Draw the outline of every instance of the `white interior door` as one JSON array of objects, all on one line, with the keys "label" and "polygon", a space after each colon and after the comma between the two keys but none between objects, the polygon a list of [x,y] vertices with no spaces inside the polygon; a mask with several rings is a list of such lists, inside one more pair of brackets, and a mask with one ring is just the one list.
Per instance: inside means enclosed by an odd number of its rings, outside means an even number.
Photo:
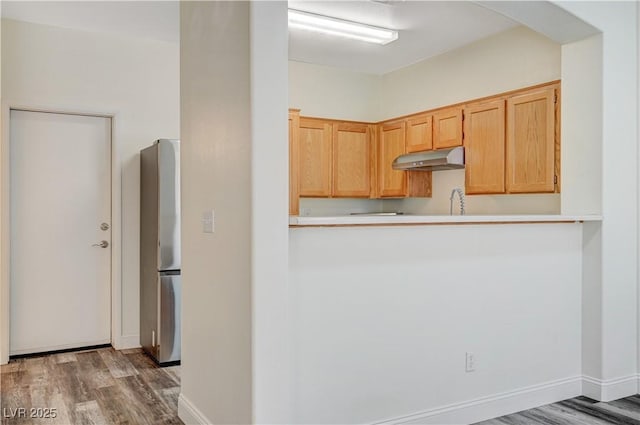
[{"label": "white interior door", "polygon": [[[109,343],[111,338],[110,317],[111,223],[111,123],[110,118],[12,110],[10,114],[11,258],[11,306],[10,355],[23,354]],[[105,240],[107,247],[93,246]]]}]

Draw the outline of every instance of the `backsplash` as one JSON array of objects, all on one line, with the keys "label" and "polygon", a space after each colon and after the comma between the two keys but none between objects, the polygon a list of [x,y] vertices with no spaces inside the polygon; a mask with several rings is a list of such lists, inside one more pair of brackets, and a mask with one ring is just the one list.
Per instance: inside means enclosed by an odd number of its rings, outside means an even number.
[{"label": "backsplash", "polygon": [[383,212],[387,201],[375,199],[335,198],[300,198],[300,216],[326,216],[347,215],[353,212]]},{"label": "backsplash", "polygon": [[[465,214],[470,215],[543,214],[560,214],[561,210],[560,206],[561,200],[560,194],[549,193],[551,194],[520,194],[498,195],[473,195],[465,196]],[[437,171],[432,173],[432,198],[409,198],[384,201],[386,210],[403,212],[413,214],[436,215],[449,214],[451,191],[455,188],[461,188],[464,194],[465,184],[465,170],[460,170]],[[454,214],[459,213],[457,196],[454,200]]]},{"label": "backsplash", "polygon": [[[411,198],[380,200],[376,199],[312,198],[300,198],[300,216],[328,216],[347,215],[353,212],[400,212],[417,215],[449,215],[451,190],[455,188],[461,188],[464,194],[464,183],[465,175],[464,170],[433,171],[432,198]],[[510,194],[508,195],[473,195],[465,196],[465,211],[467,215],[501,215],[524,214],[560,214],[560,207],[561,199],[560,194]],[[457,197],[454,201],[454,214],[459,214],[459,205]]]}]

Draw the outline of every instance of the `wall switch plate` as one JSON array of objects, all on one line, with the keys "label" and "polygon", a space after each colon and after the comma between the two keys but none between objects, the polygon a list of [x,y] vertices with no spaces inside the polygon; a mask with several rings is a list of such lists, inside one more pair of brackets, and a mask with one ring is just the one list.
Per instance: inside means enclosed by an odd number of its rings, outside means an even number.
[{"label": "wall switch plate", "polygon": [[214,211],[212,210],[207,210],[209,211],[204,211],[202,215],[202,229],[203,233],[214,233],[215,224],[214,221]]},{"label": "wall switch plate", "polygon": [[466,356],[465,369],[466,372],[471,372],[475,371],[475,358],[473,353],[471,352],[466,352]]}]

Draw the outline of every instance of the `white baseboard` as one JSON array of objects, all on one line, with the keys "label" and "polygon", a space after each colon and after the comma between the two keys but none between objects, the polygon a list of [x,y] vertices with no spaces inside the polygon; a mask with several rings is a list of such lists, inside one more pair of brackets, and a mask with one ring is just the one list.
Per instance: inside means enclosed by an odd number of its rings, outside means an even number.
[{"label": "white baseboard", "polygon": [[583,383],[582,394],[595,400],[606,402],[638,394],[640,376],[636,374],[625,377],[603,380],[587,376],[583,376]]},{"label": "white baseboard", "polygon": [[[529,409],[583,395],[599,401],[609,401],[637,394],[640,387],[640,374],[631,376],[607,380],[601,380],[586,376],[579,376],[553,381],[516,390],[431,409],[400,417],[390,418],[376,423],[376,425],[425,424],[461,424],[477,422]],[[209,425],[213,423],[201,412],[181,393],[178,400],[178,416],[187,425]]]},{"label": "white baseboard", "polygon": [[137,334],[135,335],[123,335],[115,336],[112,342],[113,347],[118,350],[134,348],[138,348],[141,347],[140,342],[140,338]]},{"label": "white baseboard", "polygon": [[377,425],[421,424],[460,424],[477,422],[563,400],[581,395],[582,391],[582,376],[577,376],[570,378],[562,379],[490,396],[431,409],[401,417],[393,418],[377,423]]},{"label": "white baseboard", "polygon": [[32,348],[12,350],[10,352],[11,356],[17,355],[21,355],[35,353],[43,353],[52,351],[65,350],[86,347],[103,345],[108,344],[112,342],[107,339],[102,340],[85,341],[74,343],[50,346],[30,347]]},{"label": "white baseboard", "polygon": [[180,393],[178,401],[178,417],[183,421],[185,425],[212,425],[212,421],[208,420],[205,415],[201,412],[181,393]]}]

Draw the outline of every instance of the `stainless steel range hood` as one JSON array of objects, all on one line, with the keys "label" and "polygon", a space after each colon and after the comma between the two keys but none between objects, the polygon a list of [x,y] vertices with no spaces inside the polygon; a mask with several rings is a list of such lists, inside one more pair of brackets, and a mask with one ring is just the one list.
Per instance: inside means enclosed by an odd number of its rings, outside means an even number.
[{"label": "stainless steel range hood", "polygon": [[418,152],[399,156],[394,161],[392,165],[393,169],[398,170],[432,171],[458,169],[464,168],[464,147],[456,147],[454,148],[431,151]]}]

